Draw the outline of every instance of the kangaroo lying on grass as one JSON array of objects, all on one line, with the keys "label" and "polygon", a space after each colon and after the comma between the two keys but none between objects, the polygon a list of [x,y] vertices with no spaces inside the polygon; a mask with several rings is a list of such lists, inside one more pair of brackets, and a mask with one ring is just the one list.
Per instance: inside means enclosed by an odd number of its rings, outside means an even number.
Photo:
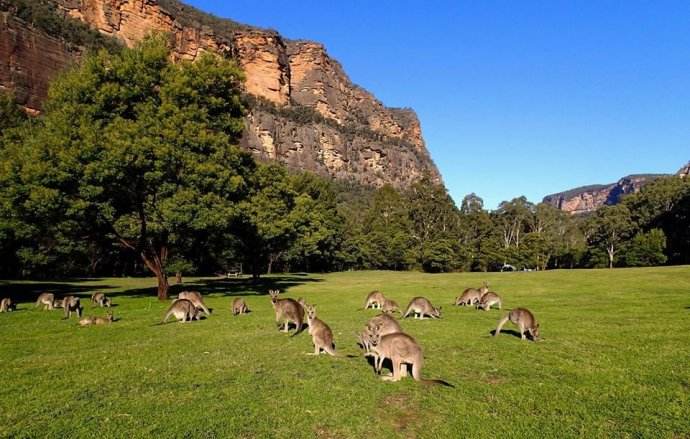
[{"label": "kangaroo lying on grass", "polygon": [[16,304],[10,299],[12,298],[3,298],[0,302],[0,312],[10,312],[16,310]]},{"label": "kangaroo lying on grass", "polygon": [[477,309],[482,309],[487,311],[491,309],[492,306],[497,305],[499,310],[501,309],[502,305],[502,301],[501,297],[497,294],[493,292],[488,292],[483,295],[479,303],[476,305]]},{"label": "kangaroo lying on grass", "polygon": [[109,312],[106,318],[98,317],[93,316],[84,318],[79,321],[79,325],[83,327],[87,326],[96,325],[102,325],[109,324],[113,322],[113,316],[112,312]]},{"label": "kangaroo lying on grass", "polygon": [[384,295],[380,291],[376,290],[368,294],[365,301],[364,309],[372,308],[375,309],[381,309],[386,299]]},{"label": "kangaroo lying on grass", "polygon": [[456,298],[455,303],[456,306],[470,306],[475,305],[480,302],[482,296],[488,293],[488,284],[485,282],[481,288],[477,289],[473,288],[469,288],[465,289],[461,295]]},{"label": "kangaroo lying on grass", "polygon": [[201,317],[198,309],[189,299],[175,299],[168,309],[163,319],[159,324],[163,324],[167,322],[170,316],[174,316],[179,322],[190,322],[195,319],[199,321]]},{"label": "kangaroo lying on grass", "polygon": [[188,300],[193,303],[194,306],[204,312],[206,316],[210,316],[210,310],[206,306],[203,300],[203,297],[200,292],[194,291],[183,291],[178,294],[178,299],[184,299]]},{"label": "kangaroo lying on grass", "polygon": [[539,339],[539,325],[531,312],[524,308],[517,308],[510,311],[508,315],[501,319],[498,323],[494,336],[498,336],[503,327],[509,320],[513,323],[518,326],[521,337],[522,340],[526,340],[525,332],[529,332],[533,340],[536,341]]},{"label": "kangaroo lying on grass", "polygon": [[38,307],[43,305],[43,310],[53,310],[55,307],[55,296],[53,293],[49,293],[41,293],[37,298],[35,306]]},{"label": "kangaroo lying on grass", "polygon": [[278,290],[269,290],[272,305],[275,312],[275,319],[279,326],[280,327],[281,322],[284,322],[284,328],[283,332],[288,333],[289,323],[293,323],[297,326],[293,336],[301,332],[304,321],[304,307],[298,302],[293,299],[280,299],[278,298],[280,291]]},{"label": "kangaroo lying on grass", "polygon": [[392,381],[399,381],[402,377],[407,375],[407,367],[409,364],[412,368],[412,376],[414,380],[426,384],[438,384],[450,387],[454,386],[442,380],[433,380],[421,378],[421,370],[423,365],[424,357],[422,349],[413,337],[400,332],[382,336],[378,329],[374,328],[369,334],[369,338],[368,342],[371,347],[372,352],[378,356],[376,368],[380,371],[384,359],[387,358],[391,360],[393,369],[392,376],[386,376],[382,377],[383,380]]},{"label": "kangaroo lying on grass", "polygon": [[231,306],[232,313],[233,315],[237,315],[242,314],[249,312],[249,310],[243,298],[235,298],[232,303],[232,308]]},{"label": "kangaroo lying on grass", "polygon": [[95,292],[97,293],[93,293],[91,297],[91,301],[92,305],[97,305],[100,307],[111,307],[112,303],[111,299],[105,296],[105,294],[101,292]]},{"label": "kangaroo lying on grass", "polygon": [[410,302],[402,318],[406,318],[410,313],[414,314],[415,318],[419,318],[424,319],[424,315],[434,318],[441,318],[441,308],[437,308],[433,306],[429,300],[423,297],[414,297]]},{"label": "kangaroo lying on grass", "polygon": [[310,305],[307,309],[307,320],[309,327],[308,331],[312,338],[314,348],[314,352],[307,355],[319,355],[323,349],[323,351],[333,356],[336,356],[335,347],[332,330],[330,328],[325,322],[316,317],[316,307]]},{"label": "kangaroo lying on grass", "polygon": [[64,319],[71,318],[72,312],[76,312],[78,318],[81,318],[81,314],[82,310],[80,303],[80,299],[75,296],[65,296],[62,300],[62,307],[64,310]]}]

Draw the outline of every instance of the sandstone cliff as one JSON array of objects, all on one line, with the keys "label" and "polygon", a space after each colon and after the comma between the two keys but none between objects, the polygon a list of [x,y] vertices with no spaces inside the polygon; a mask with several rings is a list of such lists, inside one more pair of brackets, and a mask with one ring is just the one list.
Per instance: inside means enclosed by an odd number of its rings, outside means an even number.
[{"label": "sandstone cliff", "polygon": [[690,176],[690,162],[687,163],[687,164],[680,169],[677,173],[678,176],[682,178],[684,178],[688,177],[689,174]]},{"label": "sandstone cliff", "polygon": [[622,198],[625,195],[637,192],[646,184],[657,178],[664,176],[664,174],[647,174],[643,175],[632,175],[621,178],[618,182],[604,185],[594,185],[582,187],[546,196],[542,201],[572,214],[583,214],[592,212],[604,205],[612,205],[618,203]]},{"label": "sandstone cliff", "polygon": [[[440,176],[425,147],[418,118],[412,110],[387,108],[370,93],[352,83],[338,62],[330,57],[322,45],[308,41],[290,41],[273,31],[255,28],[207,15],[173,0],[52,0],[62,12],[130,47],[152,31],[168,32],[174,40],[173,59],[178,60],[193,60],[206,50],[234,58],[246,73],[246,92],[253,97],[242,146],[261,158],[277,160],[295,168],[311,170],[320,174],[377,186],[387,183],[402,188],[427,173],[440,182]],[[79,52],[62,47],[60,41],[6,16],[0,46],[0,86],[17,89],[27,107],[39,109],[49,80],[79,57]],[[5,34],[14,36],[11,43],[6,43]]]}]

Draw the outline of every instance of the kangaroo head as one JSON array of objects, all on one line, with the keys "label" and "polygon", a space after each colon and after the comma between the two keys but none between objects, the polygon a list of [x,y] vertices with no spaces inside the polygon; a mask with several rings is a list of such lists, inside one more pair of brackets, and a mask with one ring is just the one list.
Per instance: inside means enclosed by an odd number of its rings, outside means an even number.
[{"label": "kangaroo head", "polygon": [[316,310],[315,306],[309,305],[307,307],[307,318],[310,320],[314,319],[316,316]]},{"label": "kangaroo head", "polygon": [[532,335],[532,336],[535,341],[540,338],[539,331],[539,324],[537,323],[530,331]]},{"label": "kangaroo head", "polygon": [[432,312],[433,315],[437,317],[441,317],[441,307],[435,308],[437,307],[433,307]]},{"label": "kangaroo head", "polygon": [[280,292],[279,290],[269,290],[269,293],[271,300],[272,303],[276,303]]}]

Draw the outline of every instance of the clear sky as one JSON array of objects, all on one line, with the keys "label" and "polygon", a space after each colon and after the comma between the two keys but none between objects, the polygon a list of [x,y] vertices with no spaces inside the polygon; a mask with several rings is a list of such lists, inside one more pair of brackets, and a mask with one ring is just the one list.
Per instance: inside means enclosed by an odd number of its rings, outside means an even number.
[{"label": "clear sky", "polygon": [[341,62],[352,81],[373,92],[387,106],[413,107],[419,115],[426,143],[456,203],[472,191],[483,197],[487,208],[495,208],[500,201],[523,195],[536,202],[547,194],[587,184],[612,182],[625,175],[636,173],[673,173],[690,159],[690,1],[577,1],[462,1],[350,0],[344,1],[186,0],[190,4],[221,17],[276,30],[288,38],[316,40],[324,44],[331,55]]}]

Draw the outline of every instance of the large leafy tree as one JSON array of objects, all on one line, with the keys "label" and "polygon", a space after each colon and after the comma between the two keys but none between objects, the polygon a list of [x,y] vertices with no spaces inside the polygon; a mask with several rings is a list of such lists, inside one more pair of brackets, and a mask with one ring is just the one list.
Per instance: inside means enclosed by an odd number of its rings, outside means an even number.
[{"label": "large leafy tree", "polygon": [[65,75],[52,86],[41,123],[6,155],[2,178],[4,200],[10,203],[24,223],[61,243],[78,242],[96,234],[104,234],[139,258],[158,280],[158,297],[164,300],[169,292],[165,266],[179,244],[193,238],[196,232],[226,231],[239,203],[248,194],[247,179],[254,167],[252,159],[236,147],[243,127],[240,94],[241,70],[233,63],[209,54],[192,63],[170,64],[164,36],[146,38],[138,47],[113,55],[103,51],[86,59],[81,67]]},{"label": "large leafy tree", "polygon": [[601,207],[590,220],[588,224],[589,234],[589,243],[596,249],[605,251],[608,259],[608,266],[612,269],[616,259],[616,257],[626,241],[634,231],[634,224],[631,218],[629,209],[623,204]]}]

